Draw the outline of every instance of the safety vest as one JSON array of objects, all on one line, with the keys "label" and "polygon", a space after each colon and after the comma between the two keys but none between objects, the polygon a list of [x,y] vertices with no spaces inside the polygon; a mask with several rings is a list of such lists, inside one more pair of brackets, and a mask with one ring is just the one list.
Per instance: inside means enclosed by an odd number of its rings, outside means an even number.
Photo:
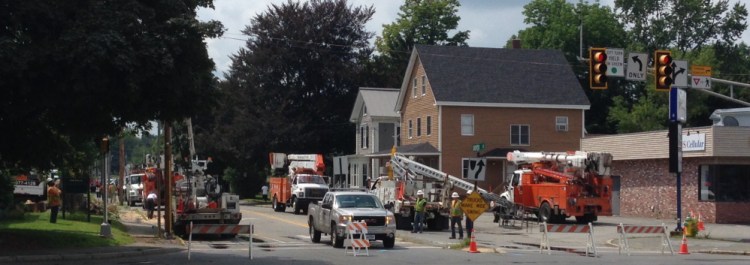
[{"label": "safety vest", "polygon": [[416,212],[425,212],[425,207],[427,202],[426,199],[422,198],[420,199],[418,198],[416,202],[415,209]]},{"label": "safety vest", "polygon": [[48,188],[48,204],[50,207],[55,206],[60,206],[61,204],[61,200],[60,195],[61,191],[57,188],[55,187],[52,187]]},{"label": "safety vest", "polygon": [[451,211],[450,213],[452,217],[461,217],[463,214],[461,207],[460,209],[461,200],[454,200],[452,205],[451,207]]}]

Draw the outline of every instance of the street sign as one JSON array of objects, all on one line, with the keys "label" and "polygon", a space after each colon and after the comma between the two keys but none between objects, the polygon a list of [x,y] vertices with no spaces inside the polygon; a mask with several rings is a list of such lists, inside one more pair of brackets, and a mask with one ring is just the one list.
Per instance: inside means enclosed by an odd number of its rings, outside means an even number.
[{"label": "street sign", "polygon": [[707,76],[697,76],[693,75],[690,79],[690,87],[692,88],[707,89],[711,89],[711,77]]},{"label": "street sign", "polygon": [[687,88],[688,86],[687,78],[688,62],[683,60],[684,61],[679,61],[675,60],[674,62],[673,60],[673,67],[674,71],[673,76],[674,83],[673,83],[672,87],[676,87]]},{"label": "street sign", "polygon": [[626,80],[637,81],[646,81],[646,73],[648,58],[647,54],[643,53],[630,53],[627,57],[627,65],[626,67],[627,71]]},{"label": "street sign", "polygon": [[472,148],[473,151],[476,152],[480,152],[484,150],[485,149],[485,145],[484,143],[480,143],[478,144],[474,144]]},{"label": "street sign", "polygon": [[470,194],[461,202],[460,207],[467,217],[473,221],[474,221],[483,213],[487,210],[489,206],[485,200],[481,196],[478,192],[474,192]]},{"label": "street sign", "polygon": [[682,89],[674,87],[670,90],[669,105],[669,120],[673,122],[686,123],[686,92]]},{"label": "street sign", "polygon": [[690,68],[691,74],[694,76],[706,76],[710,77],[711,76],[712,68],[709,66],[691,65]]},{"label": "street sign", "polygon": [[606,62],[607,66],[607,76],[625,77],[624,60],[624,49],[618,49],[606,48],[607,60]]},{"label": "street sign", "polygon": [[467,180],[481,181],[485,181],[485,177],[486,167],[487,163],[485,158],[462,158],[462,166],[463,178]]}]

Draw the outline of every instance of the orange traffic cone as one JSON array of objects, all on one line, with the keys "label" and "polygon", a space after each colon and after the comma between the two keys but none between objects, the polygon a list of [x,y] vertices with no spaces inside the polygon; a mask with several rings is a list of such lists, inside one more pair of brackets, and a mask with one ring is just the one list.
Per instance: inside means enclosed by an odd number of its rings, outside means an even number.
[{"label": "orange traffic cone", "polygon": [[473,228],[472,230],[472,234],[470,243],[470,247],[468,252],[471,253],[481,253],[477,250],[477,246],[475,240],[475,232]]},{"label": "orange traffic cone", "polygon": [[686,235],[683,232],[683,237],[682,242],[680,247],[680,251],[679,254],[690,254],[688,250]]}]

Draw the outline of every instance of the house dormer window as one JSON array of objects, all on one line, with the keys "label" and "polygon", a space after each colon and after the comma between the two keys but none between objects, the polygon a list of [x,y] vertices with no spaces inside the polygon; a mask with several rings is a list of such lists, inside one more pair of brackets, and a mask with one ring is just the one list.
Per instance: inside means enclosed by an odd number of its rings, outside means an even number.
[{"label": "house dormer window", "polygon": [[418,87],[417,81],[418,83],[417,78],[414,78],[413,81],[412,95],[415,99],[417,96],[417,85]]},{"label": "house dormer window", "polygon": [[426,95],[426,76],[424,75],[422,75],[422,79],[421,88],[422,96]]}]

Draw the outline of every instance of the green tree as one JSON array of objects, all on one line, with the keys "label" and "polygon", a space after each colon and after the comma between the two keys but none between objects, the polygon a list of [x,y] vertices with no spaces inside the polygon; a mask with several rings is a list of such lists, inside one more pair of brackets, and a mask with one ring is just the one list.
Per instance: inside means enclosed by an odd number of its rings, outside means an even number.
[{"label": "green tree", "polygon": [[[610,81],[610,89],[602,91],[589,89],[588,72],[587,62],[581,61],[579,57],[582,54],[587,54],[587,47],[626,47],[625,26],[617,20],[615,15],[610,8],[596,3],[592,4],[581,2],[574,4],[561,0],[535,0],[524,6],[524,13],[525,17],[524,22],[531,26],[519,31],[518,35],[510,38],[506,47],[509,48],[511,40],[520,38],[523,48],[538,49],[554,49],[561,50],[565,55],[579,79],[591,103],[591,108],[586,114],[586,128],[589,133],[610,133],[615,131],[615,124],[608,119],[613,97],[630,98],[628,84],[623,82]],[[583,26],[583,52],[580,46],[580,26]]]},{"label": "green tree", "polygon": [[363,71],[364,62],[369,60],[372,50],[368,41],[374,34],[365,30],[365,23],[370,20],[374,12],[373,7],[354,7],[344,0],[314,0],[305,3],[293,2],[270,6],[267,11],[254,17],[242,32],[249,37],[245,47],[232,56],[233,63],[219,88],[222,93],[222,103],[210,116],[196,119],[196,145],[213,154],[229,167],[235,168],[240,179],[246,178],[249,184],[241,188],[256,192],[266,177],[261,172],[268,167],[268,152],[301,153],[315,153],[352,152],[353,127],[348,120]]},{"label": "green tree", "polygon": [[376,38],[377,51],[381,54],[375,60],[382,68],[376,69],[376,73],[380,74],[388,87],[399,87],[408,64],[408,60],[415,44],[458,46],[467,46],[466,41],[469,37],[469,31],[458,31],[450,37],[448,33],[457,29],[460,17],[456,15],[460,6],[459,0],[406,0],[400,8],[399,16],[395,22],[383,26],[382,36]]}]

